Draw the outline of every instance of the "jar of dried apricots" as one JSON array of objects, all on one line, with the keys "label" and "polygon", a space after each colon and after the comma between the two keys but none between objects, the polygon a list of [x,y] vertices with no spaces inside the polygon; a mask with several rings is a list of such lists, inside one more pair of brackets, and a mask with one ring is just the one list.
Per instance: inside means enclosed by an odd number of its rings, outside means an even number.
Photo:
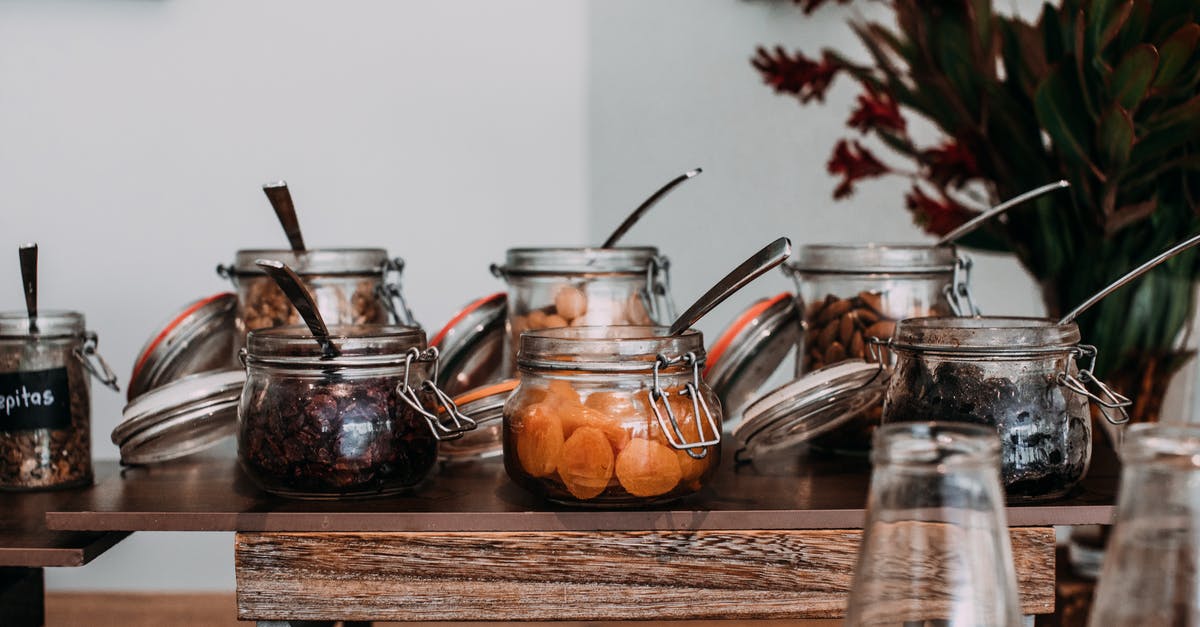
[{"label": "jar of dried apricots", "polygon": [[[873,339],[890,340],[898,320],[930,316],[969,315],[976,313],[969,289],[970,260],[948,245],[853,243],[807,245],[800,248],[796,260],[783,267],[796,283],[798,307],[802,314],[803,333],[794,368],[798,376],[851,359],[875,360],[869,343]],[[819,444],[833,449],[860,452],[869,449],[873,432],[880,422],[882,407],[877,402],[854,420],[823,437]]]},{"label": "jar of dried apricots", "polygon": [[676,316],[669,289],[669,261],[653,247],[628,247],[624,248],[516,248],[507,251],[505,265],[492,265],[492,273],[505,280],[508,290],[508,363],[511,369],[520,346],[520,336],[523,331],[574,326],[612,326],[670,324]]},{"label": "jar of dried apricots", "polygon": [[561,328],[526,332],[522,337],[519,357],[520,383],[504,407],[504,457],[507,473],[516,483],[555,502],[575,505],[636,506],[672,500],[699,491],[719,465],[722,417],[719,401],[700,375],[706,357],[701,333],[691,330],[679,336],[668,336],[665,327],[630,326]]}]

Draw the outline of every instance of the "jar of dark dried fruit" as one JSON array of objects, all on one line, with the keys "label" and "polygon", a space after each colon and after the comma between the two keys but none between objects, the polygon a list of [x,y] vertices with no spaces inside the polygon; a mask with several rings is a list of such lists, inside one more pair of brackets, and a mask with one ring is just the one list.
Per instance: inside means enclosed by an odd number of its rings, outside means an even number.
[{"label": "jar of dark dried fruit", "polygon": [[336,355],[325,351],[305,326],[289,326],[251,331],[245,354],[247,377],[238,412],[238,453],[243,470],[264,490],[289,497],[324,499],[386,495],[410,489],[423,481],[435,466],[438,439],[458,437],[475,424],[456,410],[437,415],[438,407],[453,404],[434,384],[438,351],[426,348],[424,332],[411,327],[372,325],[330,325],[329,330]]},{"label": "jar of dark dried fruit", "polygon": [[95,333],[87,331],[84,316],[75,312],[42,311],[36,317],[32,326],[26,312],[0,312],[0,490],[34,490],[89,485],[93,479],[90,438],[90,375],[95,375],[107,386],[116,389],[116,377],[96,351],[98,339]]},{"label": "jar of dark dried fruit", "polygon": [[670,293],[669,261],[653,247],[628,247],[624,248],[524,248],[508,249],[504,266],[492,265],[492,272],[507,283],[508,329],[507,359],[508,371],[512,373],[520,346],[520,336],[523,331],[576,326],[670,325],[676,316]]},{"label": "jar of dark dried fruit", "polygon": [[1113,424],[1124,422],[1123,408],[1129,402],[1093,377],[1091,370],[1097,355],[1094,347],[1080,344],[1080,331],[1074,323],[1062,325],[1047,319],[987,317],[947,317],[901,320],[889,345],[897,360],[885,394],[883,422],[928,421],[963,422],[990,425],[998,431],[1001,443],[1001,474],[1009,501],[1036,501],[1060,498],[1078,483],[1086,472],[1092,450],[1090,399]]},{"label": "jar of dark dried fruit", "polygon": [[365,248],[361,249],[313,249],[298,252],[290,250],[238,250],[233,265],[217,267],[218,274],[231,280],[236,289],[238,338],[244,341],[245,334],[253,330],[300,323],[299,314],[275,283],[254,262],[259,259],[270,259],[282,262],[294,270],[303,280],[315,298],[323,318],[329,324],[396,324],[417,326],[399,288],[399,278],[405,265],[402,259],[389,257],[384,249]]},{"label": "jar of dark dried fruit", "polygon": [[723,415],[718,399],[701,375],[706,355],[701,334],[693,329],[672,337],[666,328],[625,326],[546,329],[524,334],[519,357],[520,383],[504,405],[503,434],[505,468],[509,476],[522,487],[558,503],[592,506],[637,506],[673,500],[700,490],[719,466]]},{"label": "jar of dark dried fruit", "polygon": [[[795,281],[803,331],[795,365],[796,377],[850,359],[875,360],[869,345],[871,339],[890,339],[898,320],[918,317],[975,314],[969,291],[970,260],[958,255],[954,247],[908,244],[851,243],[806,245],[800,248],[794,261],[783,267]],[[875,406],[815,442],[820,446],[850,452],[864,452],[869,449],[874,429],[879,425],[881,407]]]}]

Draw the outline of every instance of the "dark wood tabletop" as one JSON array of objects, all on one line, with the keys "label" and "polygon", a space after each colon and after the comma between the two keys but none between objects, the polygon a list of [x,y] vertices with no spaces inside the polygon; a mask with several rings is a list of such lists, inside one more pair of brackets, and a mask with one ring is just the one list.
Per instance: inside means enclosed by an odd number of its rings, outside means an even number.
[{"label": "dark wood tabletop", "polygon": [[[297,501],[271,496],[255,488],[239,469],[230,446],[201,455],[155,466],[132,468],[61,501],[46,516],[48,527],[61,530],[112,531],[376,532],[573,531],[841,529],[862,527],[870,468],[864,459],[791,455],[747,466],[725,459],[710,485],[697,495],[663,506],[636,510],[593,510],[555,506],[532,496],[509,481],[499,460],[445,467],[427,484],[409,496],[347,501]],[[1010,506],[1007,511],[1010,526],[1035,526],[1108,523],[1112,520],[1117,468],[1110,450],[1099,450],[1089,476],[1068,498],[1047,504]]]},{"label": "dark wood tabletop", "polygon": [[[75,499],[79,494],[79,490],[33,492],[0,492],[0,567],[25,567],[29,568],[81,566],[89,562],[122,540],[128,533],[119,531],[107,532],[50,531],[45,525],[45,515],[47,511],[61,508],[65,502]],[[97,482],[115,478],[119,472],[116,462],[102,462],[95,465]]]}]

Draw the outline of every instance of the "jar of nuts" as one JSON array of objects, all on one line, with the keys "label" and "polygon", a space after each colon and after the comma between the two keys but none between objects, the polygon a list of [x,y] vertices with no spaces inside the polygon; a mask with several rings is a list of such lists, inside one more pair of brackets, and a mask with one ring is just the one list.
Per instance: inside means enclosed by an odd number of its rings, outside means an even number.
[{"label": "jar of nuts", "polygon": [[[970,260],[958,255],[954,246],[862,243],[806,245],[800,248],[796,261],[785,266],[785,270],[796,282],[798,305],[802,313],[803,335],[795,366],[797,376],[850,359],[874,360],[869,344],[871,339],[890,340],[898,320],[929,316],[943,316],[975,313],[969,290]],[[869,448],[874,429],[879,423],[882,407],[877,405],[865,411],[856,419],[825,436],[820,443],[831,448],[859,452]]]},{"label": "jar of nuts", "polygon": [[508,250],[504,266],[492,266],[492,273],[506,281],[508,289],[508,363],[511,368],[515,363],[522,331],[573,326],[613,326],[670,324],[676,315],[670,294],[669,262],[652,247],[624,248],[521,248]]},{"label": "jar of nuts", "polygon": [[699,491],[719,465],[722,419],[719,401],[700,375],[706,357],[701,333],[691,330],[677,336],[668,336],[664,327],[569,327],[531,331],[523,335],[519,357],[520,383],[504,406],[504,459],[507,472],[516,483],[557,503],[593,506],[635,506],[672,500]]},{"label": "jar of nuts", "polygon": [[116,377],[96,352],[97,336],[86,330],[84,315],[66,311],[41,311],[32,320],[26,312],[0,312],[0,490],[32,490],[89,485],[93,479],[90,438],[90,376],[95,375],[106,385],[116,390]]},{"label": "jar of nuts", "polygon": [[281,290],[254,262],[258,259],[278,260],[295,270],[314,295],[323,318],[329,324],[383,324],[389,322],[411,326],[416,324],[404,300],[398,282],[405,262],[398,258],[389,258],[385,249],[311,249],[306,251],[278,250],[239,250],[231,266],[219,265],[217,270],[220,275],[231,280],[236,289],[239,346],[244,344],[245,335],[250,331],[301,322],[299,315]]},{"label": "jar of nuts", "polygon": [[[238,411],[238,457],[245,472],[264,490],[287,497],[326,499],[386,495],[410,489],[425,479],[436,464],[438,440],[460,436],[475,426],[433,382],[437,359],[437,349],[426,349],[424,333],[413,327],[374,325],[329,325],[330,341],[337,354],[328,354],[305,326],[289,326],[251,331],[245,353],[247,376]],[[436,413],[440,405],[451,409],[440,416]]]}]

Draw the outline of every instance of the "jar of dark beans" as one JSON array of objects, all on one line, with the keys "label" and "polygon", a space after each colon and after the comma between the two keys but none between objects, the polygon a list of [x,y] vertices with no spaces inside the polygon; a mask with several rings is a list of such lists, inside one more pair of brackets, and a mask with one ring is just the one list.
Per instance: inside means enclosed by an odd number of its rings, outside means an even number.
[{"label": "jar of dark beans", "polygon": [[90,439],[90,372],[110,387],[116,390],[116,377],[96,352],[97,336],[86,330],[84,315],[74,312],[42,312],[31,319],[26,312],[0,312],[0,490],[32,490],[89,485],[93,479]]},{"label": "jar of dark beans", "polygon": [[885,396],[882,422],[937,421],[977,423],[995,428],[1000,436],[1002,477],[1008,501],[1035,501],[1059,498],[1068,493],[1085,474],[1091,457],[1091,416],[1088,399],[1097,403],[1103,414],[1114,423],[1123,422],[1123,407],[1128,401],[1094,378],[1091,372],[1097,354],[1094,347],[1080,344],[1080,331],[1074,323],[1062,325],[1047,319],[987,317],[907,319],[898,323],[895,335],[889,345],[897,359]]},{"label": "jar of dark beans", "polygon": [[[424,332],[412,327],[372,325],[330,325],[330,349],[319,344],[305,326],[287,326],[250,332],[245,357],[247,377],[239,408],[238,451],[242,468],[263,490],[294,498],[332,499],[383,495],[405,491],[424,481],[437,462],[437,440],[457,437],[474,426],[433,383],[438,352],[425,346]],[[453,411],[437,413],[440,406],[450,406]]]}]

